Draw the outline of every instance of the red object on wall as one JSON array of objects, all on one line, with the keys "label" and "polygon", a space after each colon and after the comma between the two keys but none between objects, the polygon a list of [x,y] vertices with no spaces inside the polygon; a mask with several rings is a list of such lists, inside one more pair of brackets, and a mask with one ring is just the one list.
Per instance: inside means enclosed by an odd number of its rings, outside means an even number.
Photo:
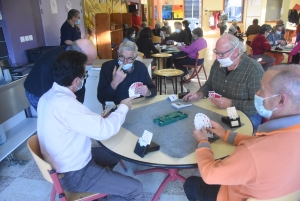
[{"label": "red object on wall", "polygon": [[[212,12],[212,15],[214,19],[214,23],[210,24],[212,23],[208,23],[211,25],[209,27],[213,30],[217,30],[218,28],[218,26],[217,26],[219,23],[220,12],[219,11],[216,11]],[[211,17],[210,15],[209,18]]]}]

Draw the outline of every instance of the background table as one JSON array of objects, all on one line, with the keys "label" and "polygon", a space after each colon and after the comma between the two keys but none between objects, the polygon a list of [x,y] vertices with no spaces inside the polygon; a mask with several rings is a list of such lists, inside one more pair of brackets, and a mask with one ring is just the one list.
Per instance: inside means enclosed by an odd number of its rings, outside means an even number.
[{"label": "background table", "polygon": [[[149,153],[142,158],[134,153],[134,149],[138,138],[136,135],[125,129],[121,128],[119,132],[114,136],[107,140],[99,142],[102,146],[106,147],[110,152],[125,160],[138,164],[147,166],[156,167],[149,170],[144,170],[135,172],[135,174],[141,174],[153,172],[162,172],[168,174],[168,175],[159,188],[154,197],[153,200],[157,200],[165,187],[169,181],[174,181],[178,179],[184,182],[185,178],[178,174],[178,168],[193,168],[197,167],[197,163],[196,156],[194,152],[182,158],[177,158],[171,157],[161,151],[158,151]],[[221,140],[218,140],[211,144],[212,149],[214,153],[214,158],[219,159],[227,156],[231,154],[236,147]],[[158,102],[166,99],[168,97],[165,95],[149,98],[142,98],[134,100],[132,105],[132,109],[134,109]],[[249,135],[252,135],[253,131],[253,127],[248,117],[242,112],[238,111],[242,125],[243,123],[244,125],[236,130],[237,132]],[[227,111],[224,109],[221,110],[216,107],[207,99],[202,99],[204,100],[192,102],[193,104],[206,109],[212,111],[221,115],[227,116]],[[183,146],[187,146],[184,143]],[[193,120],[193,117],[190,119]]]}]

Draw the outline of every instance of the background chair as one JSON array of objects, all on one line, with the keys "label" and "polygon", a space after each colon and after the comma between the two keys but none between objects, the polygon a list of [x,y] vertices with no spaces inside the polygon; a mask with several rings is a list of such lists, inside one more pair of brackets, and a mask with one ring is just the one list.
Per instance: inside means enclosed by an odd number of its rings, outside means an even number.
[{"label": "background chair", "polygon": [[108,196],[106,194],[90,193],[75,193],[64,191],[63,190],[57,173],[50,165],[50,164],[45,161],[44,160],[40,150],[40,148],[37,135],[33,135],[28,139],[27,144],[28,148],[30,151],[38,167],[44,178],[44,179],[53,184],[50,201],[55,201],[55,197],[57,192],[60,201],[73,201],[78,200],[91,201]]},{"label": "background chair", "polygon": [[247,199],[247,201],[299,201],[300,197],[300,190],[298,191],[297,191],[293,193],[277,198],[264,200],[260,200],[252,198]]},{"label": "background chair", "polygon": [[[246,51],[248,56],[252,58],[253,58],[253,51],[251,47],[247,44],[246,45]],[[264,62],[257,60],[261,65],[266,64],[266,62]]]},{"label": "background chair", "polygon": [[198,51],[196,60],[195,65],[182,65],[187,68],[192,68],[193,70],[193,71],[189,79],[185,80],[184,83],[186,83],[190,81],[190,80],[196,76],[197,76],[198,82],[200,87],[201,87],[200,78],[199,79],[199,74],[202,68],[206,79],[207,81],[207,76],[206,71],[204,65],[204,60],[203,61],[203,62],[199,67],[198,64],[198,60],[200,59],[204,59],[206,54],[206,52],[207,48],[205,48],[203,49],[199,51]]},{"label": "background chair", "polygon": [[153,34],[152,38],[152,42],[155,43],[159,43],[159,45],[162,41],[161,37],[158,36],[154,36]]},{"label": "background chair", "polygon": [[251,43],[253,39],[257,34],[252,34],[248,36],[247,39],[247,44],[250,45],[250,43]]}]

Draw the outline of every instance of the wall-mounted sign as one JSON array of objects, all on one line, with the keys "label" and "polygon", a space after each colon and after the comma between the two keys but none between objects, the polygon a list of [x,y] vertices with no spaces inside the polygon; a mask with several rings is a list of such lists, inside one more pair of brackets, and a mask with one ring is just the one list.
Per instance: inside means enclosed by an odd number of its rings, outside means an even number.
[{"label": "wall-mounted sign", "polygon": [[53,14],[58,13],[57,7],[57,3],[56,0],[50,0],[51,11]]}]

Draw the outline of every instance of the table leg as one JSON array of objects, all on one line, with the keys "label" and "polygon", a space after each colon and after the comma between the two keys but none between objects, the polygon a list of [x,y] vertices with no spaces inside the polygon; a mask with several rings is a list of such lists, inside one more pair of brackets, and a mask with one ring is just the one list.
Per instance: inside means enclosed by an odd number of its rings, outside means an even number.
[{"label": "table leg", "polygon": [[162,94],[162,77],[161,76],[159,77],[160,79],[159,83],[160,81],[159,85],[160,89],[159,88],[160,94],[161,96]]},{"label": "table leg", "polygon": [[179,180],[183,182],[184,183],[186,179],[182,176],[178,174],[179,169],[172,168],[168,169],[158,168],[153,168],[151,169],[143,170],[134,172],[135,175],[146,174],[148,173],[159,172],[167,174],[167,176],[161,184],[154,196],[152,200],[153,201],[157,201],[159,198],[161,194],[166,186],[170,181],[174,181]]},{"label": "table leg", "polygon": [[183,76],[181,76],[181,93],[183,93]]},{"label": "table leg", "polygon": [[175,77],[175,94],[177,94],[177,77]]},{"label": "table leg", "polygon": [[155,79],[156,89],[159,90],[158,79],[158,78],[155,74]]},{"label": "table leg", "polygon": [[160,70],[160,58],[156,59],[158,60],[158,70]]},{"label": "table leg", "polygon": [[167,94],[166,91],[166,77],[164,77],[164,82],[165,90],[165,94]]}]

